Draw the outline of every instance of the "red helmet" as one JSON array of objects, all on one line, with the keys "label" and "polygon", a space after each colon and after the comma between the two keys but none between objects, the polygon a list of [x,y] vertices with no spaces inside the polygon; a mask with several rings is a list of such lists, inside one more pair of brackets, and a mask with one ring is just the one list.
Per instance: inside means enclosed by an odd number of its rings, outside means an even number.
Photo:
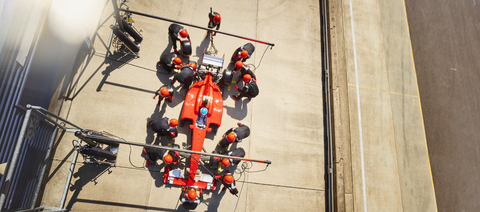
[{"label": "red helmet", "polygon": [[250,81],[252,78],[250,74],[245,74],[243,77],[243,81],[247,83],[250,82]]},{"label": "red helmet", "polygon": [[197,67],[196,63],[190,63],[189,66],[192,67],[194,71],[195,71]]},{"label": "red helmet", "polygon": [[222,165],[225,167],[228,167],[230,164],[230,160],[228,158],[224,158],[222,161]]},{"label": "red helmet", "polygon": [[176,119],[170,119],[170,127],[174,127],[178,126],[178,120]]},{"label": "red helmet", "polygon": [[217,13],[214,17],[214,22],[218,24],[218,22],[219,24],[221,20],[221,16],[218,14]]},{"label": "red helmet", "polygon": [[163,159],[166,164],[169,164],[173,162],[173,159],[171,155],[169,154],[168,154],[164,156]]},{"label": "red helmet", "polygon": [[233,183],[234,179],[232,175],[228,175],[224,176],[224,179],[225,183],[229,184]]},{"label": "red helmet", "polygon": [[175,65],[179,65],[183,62],[182,61],[179,57],[175,57],[173,60],[173,64]]},{"label": "red helmet", "polygon": [[230,142],[233,142],[236,138],[236,137],[235,133],[231,132],[233,133],[229,133],[227,136],[227,140]]},{"label": "red helmet", "polygon": [[186,30],[184,29],[182,29],[179,34],[180,34],[181,37],[184,38],[188,37],[188,34]]},{"label": "red helmet", "polygon": [[171,94],[170,93],[166,87],[165,87],[161,89],[160,92],[162,97],[167,97]]},{"label": "red helmet", "polygon": [[243,66],[243,62],[242,61],[238,61],[235,63],[235,67],[238,68],[242,68]]},{"label": "red helmet", "polygon": [[246,58],[248,55],[248,51],[244,50],[242,50],[241,53],[241,58]]},{"label": "red helmet", "polygon": [[192,189],[188,191],[188,199],[192,201],[195,200],[197,196],[197,192],[193,189]]}]

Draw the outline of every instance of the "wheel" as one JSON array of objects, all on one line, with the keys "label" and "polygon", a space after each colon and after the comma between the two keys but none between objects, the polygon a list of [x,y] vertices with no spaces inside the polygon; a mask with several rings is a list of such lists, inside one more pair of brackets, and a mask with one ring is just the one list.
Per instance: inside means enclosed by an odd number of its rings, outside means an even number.
[{"label": "wheel", "polygon": [[233,78],[233,74],[231,70],[227,69],[226,68],[223,72],[222,77],[220,81],[223,85],[228,86],[230,85]]},{"label": "wheel", "polygon": [[190,56],[192,53],[191,43],[187,40],[186,41],[182,41],[181,44],[182,51],[182,55],[186,57]]}]

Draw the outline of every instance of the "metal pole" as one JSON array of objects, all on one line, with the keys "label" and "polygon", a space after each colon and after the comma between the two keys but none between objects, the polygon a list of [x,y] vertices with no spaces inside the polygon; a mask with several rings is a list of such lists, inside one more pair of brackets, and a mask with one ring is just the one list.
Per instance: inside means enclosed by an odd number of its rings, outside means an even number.
[{"label": "metal pole", "polygon": [[45,164],[43,165],[41,173],[38,179],[38,183],[36,188],[35,191],[34,196],[31,207],[32,209],[34,208],[37,201],[38,196],[42,183],[46,168],[47,164],[48,164],[48,160],[50,157],[51,150],[53,145],[53,142],[55,139],[56,134],[58,130],[58,128],[57,126],[52,134],[49,144],[49,145],[45,158],[44,157]]},{"label": "metal pole", "polygon": [[23,210],[15,211],[18,212],[30,212],[43,211],[44,207],[39,207],[35,208]]},{"label": "metal pole", "polygon": [[129,10],[124,9],[120,8],[119,10],[124,12],[128,12],[134,14],[141,15],[143,16],[152,18],[166,21],[175,23],[192,27],[201,29],[218,33],[226,35],[243,39],[259,43],[271,46],[272,48],[275,44],[258,40],[237,35],[220,31],[218,30],[210,29],[205,27],[201,27],[199,26],[186,23],[156,16],[143,13]]},{"label": "metal pole", "polygon": [[321,37],[322,55],[322,63],[324,75],[323,74],[324,88],[323,86],[324,93],[325,119],[325,127],[324,125],[327,146],[326,144],[327,151],[326,149],[326,166],[327,170],[325,170],[327,177],[326,190],[327,194],[326,207],[327,211],[335,212],[335,185],[334,181],[335,179],[334,172],[333,149],[332,117],[331,110],[331,95],[330,91],[331,87],[330,82],[329,51],[329,39],[328,14],[327,1],[323,0],[319,2],[321,4],[320,8],[322,39]]},{"label": "metal pole", "polygon": [[116,20],[119,26],[121,31],[124,32],[123,26],[121,20],[121,18],[119,12],[119,8],[116,1],[118,0],[112,0],[112,2],[114,10]]},{"label": "metal pole", "polygon": [[45,118],[48,122],[49,121],[56,126],[62,128],[63,130],[67,130],[68,129],[63,126],[59,124],[55,121],[50,118],[41,112],[37,110],[33,112],[36,112],[42,115],[44,119]]},{"label": "metal pole", "polygon": [[[112,45],[113,34],[113,30],[111,30],[110,33],[109,39],[107,44],[107,48],[106,57],[107,57],[112,54],[109,49],[110,49],[111,43]],[[113,24],[114,26],[117,23],[115,18]]]},{"label": "metal pole", "polygon": [[64,119],[61,117],[39,106],[27,105],[27,108],[31,108],[33,109],[40,110],[56,118],[61,120],[66,123],[70,124],[70,125],[75,127],[81,130],[82,131],[87,131],[81,127],[70,122],[65,119]]},{"label": "metal pole", "polygon": [[79,135],[75,134],[78,138],[85,139],[90,139],[96,141],[102,141],[110,143],[126,144],[130,145],[146,147],[157,149],[160,149],[174,151],[183,152],[191,154],[196,154],[209,156],[213,157],[217,157],[233,159],[238,160],[255,162],[262,163],[271,164],[271,161],[265,160],[252,159],[239,157],[224,155],[209,153],[200,152],[188,150],[174,148],[155,145],[152,145],[137,143],[128,142],[109,138],[101,136],[87,135],[86,133],[82,133]]},{"label": "metal pole", "polygon": [[[69,172],[66,183],[65,184],[64,190],[62,195],[60,204],[59,208],[62,209],[64,208],[66,198],[70,184],[71,180],[75,167],[76,162],[78,155],[78,151],[75,151],[74,149],[74,153]],[[81,145],[81,139],[78,139],[77,145]]]},{"label": "metal pole", "polygon": [[[24,120],[22,124],[22,125],[16,145],[12,158],[12,159],[9,163],[9,168],[7,172],[7,174],[5,178],[4,185],[5,187],[1,189],[3,190],[7,190],[9,189],[13,174],[14,170],[15,170],[19,155],[20,155],[20,151],[22,147],[25,135],[26,129],[27,128],[31,113],[31,108],[27,104],[27,109]],[[1,211],[5,202],[6,194],[6,192],[1,192],[0,197],[0,211]]]}]

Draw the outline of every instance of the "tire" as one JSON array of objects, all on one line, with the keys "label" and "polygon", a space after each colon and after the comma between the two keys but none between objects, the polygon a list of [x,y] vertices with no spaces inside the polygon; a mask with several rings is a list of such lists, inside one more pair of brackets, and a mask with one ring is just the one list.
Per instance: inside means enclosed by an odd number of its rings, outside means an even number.
[{"label": "tire", "polygon": [[139,43],[143,41],[143,37],[136,32],[123,18],[122,20],[122,25],[124,30],[131,36],[136,40],[134,41]]},{"label": "tire", "polygon": [[230,85],[233,78],[233,74],[231,70],[226,69],[223,71],[222,78],[220,81],[223,85],[228,86]]},{"label": "tire", "polygon": [[119,39],[129,48],[134,52],[139,52],[140,48],[138,45],[137,45],[131,40],[122,32],[121,31],[118,26],[115,26],[111,29],[113,29],[113,32],[117,37]]},{"label": "tire", "polygon": [[186,41],[182,41],[181,43],[182,53],[183,56],[187,57],[191,56],[192,52],[191,44],[187,39]]}]

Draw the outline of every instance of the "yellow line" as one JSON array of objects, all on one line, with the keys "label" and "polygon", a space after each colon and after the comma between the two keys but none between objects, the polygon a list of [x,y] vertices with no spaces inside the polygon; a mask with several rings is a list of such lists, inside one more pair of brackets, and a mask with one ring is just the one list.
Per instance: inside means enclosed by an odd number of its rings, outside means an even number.
[{"label": "yellow line", "polygon": [[[372,90],[388,93],[398,95],[412,97],[418,98],[418,96],[411,95],[407,94],[399,93],[391,91],[383,90],[375,88],[368,87],[364,86],[359,86],[361,85],[357,86],[360,88]],[[357,87],[355,86],[357,85],[353,84],[348,83],[348,86]],[[417,84],[417,88],[418,90],[418,86]]]},{"label": "yellow line", "polygon": [[415,73],[415,78],[417,82],[417,90],[419,105],[422,120],[422,124],[424,133],[424,138],[427,155],[427,158],[429,165],[430,174],[433,192],[433,194],[435,206],[436,211],[438,212],[438,208],[436,200],[436,196],[435,191],[433,177],[431,169],[431,166],[429,157],[428,146],[427,142],[425,129],[423,115],[421,103],[421,100],[418,85],[418,81],[417,77],[415,64],[413,52],[410,35],[409,26],[407,15],[406,6],[404,0],[404,10],[406,21],[408,34],[410,42],[410,48],[412,59],[413,68]]}]

